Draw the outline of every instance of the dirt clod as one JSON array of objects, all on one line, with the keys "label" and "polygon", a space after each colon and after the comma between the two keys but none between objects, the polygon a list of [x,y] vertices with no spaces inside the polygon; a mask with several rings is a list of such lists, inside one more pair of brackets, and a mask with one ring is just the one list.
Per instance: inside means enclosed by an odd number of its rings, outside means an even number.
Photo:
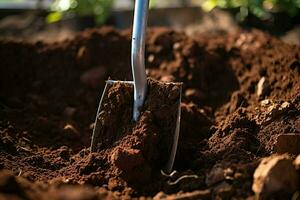
[{"label": "dirt clod", "polygon": [[140,165],[144,163],[144,159],[141,151],[136,149],[126,149],[118,148],[117,149],[116,148],[112,154],[111,159],[111,160],[114,165],[121,170],[128,171],[129,171]]}]

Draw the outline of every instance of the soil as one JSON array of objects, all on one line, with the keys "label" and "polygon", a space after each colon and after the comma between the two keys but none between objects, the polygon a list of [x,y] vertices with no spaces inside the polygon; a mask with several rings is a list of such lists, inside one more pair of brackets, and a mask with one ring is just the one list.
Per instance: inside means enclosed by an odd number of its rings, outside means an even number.
[{"label": "soil", "polygon": [[[233,34],[195,34],[189,37],[182,33],[165,28],[153,28],[148,30],[146,47],[147,69],[148,76],[161,82],[152,81],[162,89],[162,82],[183,82],[181,109],[181,125],[178,149],[174,166],[175,172],[170,175],[161,173],[159,169],[165,164],[168,150],[168,136],[164,136],[164,130],[171,129],[171,125],[161,126],[171,118],[178,93],[169,88],[158,94],[153,95],[154,102],[147,101],[138,122],[134,123],[130,119],[131,111],[129,107],[132,89],[120,85],[111,91],[111,105],[120,110],[118,119],[110,121],[104,116],[103,121],[111,127],[101,139],[103,143],[98,152],[90,153],[89,148],[98,104],[107,79],[120,80],[131,80],[130,55],[130,30],[119,31],[109,27],[98,29],[91,29],[78,34],[72,39],[50,44],[42,42],[31,43],[11,40],[0,40],[0,135],[0,196],[4,199],[111,199],[138,197],[169,197],[174,199],[184,192],[188,192],[181,198],[210,199],[253,198],[252,184],[254,171],[263,157],[276,153],[276,138],[279,134],[288,133],[300,134],[300,46],[287,44],[276,38],[257,30],[246,31],[240,30]],[[289,198],[294,194],[286,194],[285,198]],[[154,93],[161,90],[155,88]]]},{"label": "soil", "polygon": [[98,130],[94,136],[92,150],[97,155],[103,156],[103,161],[107,164],[112,177],[115,177],[117,174],[137,189],[141,183],[155,183],[160,173],[160,169],[167,171],[168,159],[169,161],[173,142],[180,101],[181,83],[164,83],[148,79],[147,97],[141,110],[140,116],[137,121],[132,121],[133,111],[133,84],[121,82],[113,83],[107,83],[99,113],[97,113],[97,122],[95,125]]}]

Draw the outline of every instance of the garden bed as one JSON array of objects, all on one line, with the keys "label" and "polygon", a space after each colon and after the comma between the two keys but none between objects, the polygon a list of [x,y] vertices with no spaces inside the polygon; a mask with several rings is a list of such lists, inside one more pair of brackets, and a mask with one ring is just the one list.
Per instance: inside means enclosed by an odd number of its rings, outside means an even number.
[{"label": "garden bed", "polygon": [[[245,32],[241,30],[233,34],[212,35],[200,34],[193,37],[164,28],[150,28],[147,34],[146,55],[148,76],[159,81],[176,82],[183,82],[181,126],[179,144],[174,167],[177,172],[171,177],[161,174],[158,168],[144,165],[144,152],[151,152],[151,147],[142,146],[140,152],[134,149],[124,150],[117,149],[112,159],[103,152],[90,153],[89,148],[95,115],[105,82],[109,78],[116,80],[131,80],[130,53],[130,30],[120,31],[105,27],[100,29],[91,29],[78,34],[73,39],[51,44],[40,42],[30,43],[7,40],[0,40],[0,135],[0,195],[7,199],[70,199],[125,198],[145,196],[150,197],[162,197],[168,193],[172,199],[183,195],[197,199],[216,199],[245,198],[255,196],[252,190],[253,174],[261,159],[279,152],[287,152],[294,156],[299,152],[288,149],[278,149],[277,136],[291,133],[300,136],[300,47],[283,43],[278,39],[257,30]],[[143,127],[142,123],[149,124],[147,115],[137,126],[146,130],[152,126]],[[116,167],[118,159],[129,164],[120,168]],[[284,193],[283,196],[273,196],[279,198],[290,198],[294,193]],[[132,173],[126,173],[141,164],[145,166]],[[153,118],[157,120],[165,115],[162,111]],[[150,170],[155,170],[155,175],[150,177]],[[150,163],[154,166],[160,166],[160,163]],[[153,142],[151,137],[148,142]],[[154,156],[156,162],[158,157]]]}]

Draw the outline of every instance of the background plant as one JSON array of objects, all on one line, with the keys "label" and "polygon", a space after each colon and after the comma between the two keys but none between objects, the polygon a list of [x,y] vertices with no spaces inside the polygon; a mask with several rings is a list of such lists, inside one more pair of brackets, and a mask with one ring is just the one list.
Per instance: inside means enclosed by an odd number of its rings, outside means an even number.
[{"label": "background plant", "polygon": [[55,0],[51,6],[51,8],[50,8],[52,12],[47,16],[47,22],[50,23],[55,22],[61,20],[64,16],[68,15],[85,16],[94,16],[96,24],[103,24],[109,15],[111,11],[113,3],[113,0]]},{"label": "background plant", "polygon": [[237,14],[237,18],[242,21],[247,17],[250,13],[262,19],[267,19],[271,17],[271,13],[276,12],[284,12],[290,15],[290,16],[294,16],[298,14],[300,9],[300,0],[192,0],[198,4],[206,11],[210,11],[216,7],[228,9],[239,9],[239,13]]}]

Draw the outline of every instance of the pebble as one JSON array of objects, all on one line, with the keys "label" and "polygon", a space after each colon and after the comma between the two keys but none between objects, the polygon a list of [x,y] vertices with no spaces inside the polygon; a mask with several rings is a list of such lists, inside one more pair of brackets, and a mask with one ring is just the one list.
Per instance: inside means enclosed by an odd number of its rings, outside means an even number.
[{"label": "pebble", "polygon": [[149,63],[153,63],[155,59],[155,56],[152,54],[151,53],[148,57],[148,61]]},{"label": "pebble", "polygon": [[266,106],[270,104],[272,102],[268,99],[264,99],[266,100],[263,100],[260,102],[261,106]]},{"label": "pebble", "polygon": [[257,91],[256,93],[259,98],[264,97],[266,95],[269,85],[269,83],[265,77],[262,77],[259,81],[257,85]]},{"label": "pebble", "polygon": [[291,107],[289,106],[291,106],[289,102],[283,102],[281,105],[281,109],[286,109]]},{"label": "pebble", "polygon": [[179,42],[175,42],[177,43],[174,43],[173,48],[175,50],[179,50],[182,46]]}]

